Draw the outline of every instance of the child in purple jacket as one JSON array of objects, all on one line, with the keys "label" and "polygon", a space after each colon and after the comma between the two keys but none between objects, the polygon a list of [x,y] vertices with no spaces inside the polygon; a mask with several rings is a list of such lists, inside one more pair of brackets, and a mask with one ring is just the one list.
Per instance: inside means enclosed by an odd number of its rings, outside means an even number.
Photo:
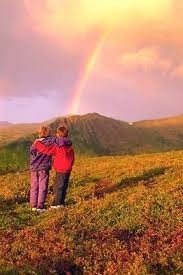
[{"label": "child in purple jacket", "polygon": [[[36,211],[41,212],[45,211],[45,201],[47,196],[49,179],[49,172],[51,168],[51,156],[49,156],[43,153],[38,152],[34,146],[34,142],[30,149],[30,160],[31,180],[30,199],[30,203],[33,211]],[[54,137],[51,136],[51,130],[49,127],[43,126],[38,131],[41,141],[45,146],[49,146],[55,144],[59,146],[71,145],[73,143],[68,139],[62,139]]]}]

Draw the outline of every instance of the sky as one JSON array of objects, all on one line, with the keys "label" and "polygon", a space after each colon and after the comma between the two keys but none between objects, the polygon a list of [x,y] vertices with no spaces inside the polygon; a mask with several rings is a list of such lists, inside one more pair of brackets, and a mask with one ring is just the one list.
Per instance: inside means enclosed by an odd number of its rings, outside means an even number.
[{"label": "sky", "polygon": [[43,121],[58,116],[94,112],[127,121],[133,121],[171,116],[183,114],[183,38],[182,34],[183,26],[183,0],[175,0],[71,0],[0,0],[0,121],[21,122],[30,122]]}]

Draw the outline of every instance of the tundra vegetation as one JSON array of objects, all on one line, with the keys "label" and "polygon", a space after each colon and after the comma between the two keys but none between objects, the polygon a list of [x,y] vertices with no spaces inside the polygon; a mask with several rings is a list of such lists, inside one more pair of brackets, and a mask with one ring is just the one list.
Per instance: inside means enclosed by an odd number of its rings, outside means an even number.
[{"label": "tundra vegetation", "polygon": [[[182,240],[183,234],[182,206],[183,180],[183,151],[173,151],[168,153],[146,154],[136,156],[82,157],[77,157],[71,180],[65,208],[56,210],[48,210],[44,213],[38,214],[32,212],[28,203],[30,179],[28,171],[14,171],[0,176],[0,274],[182,274],[183,270],[182,256],[183,244]],[[52,171],[47,204],[47,208],[51,204],[54,173]]]}]

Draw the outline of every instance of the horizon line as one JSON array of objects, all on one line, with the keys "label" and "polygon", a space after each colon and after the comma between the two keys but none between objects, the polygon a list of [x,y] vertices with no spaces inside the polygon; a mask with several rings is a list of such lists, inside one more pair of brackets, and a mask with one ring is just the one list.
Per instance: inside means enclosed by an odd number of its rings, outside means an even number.
[{"label": "horizon line", "polygon": [[86,113],[82,113],[84,114],[78,113],[77,114],[71,113],[63,115],[57,116],[52,117],[45,120],[28,122],[15,122],[3,120],[1,121],[0,119],[0,123],[11,124],[8,126],[14,125],[31,124],[37,124],[50,122],[55,119],[61,118],[65,118],[75,116],[81,116],[92,115],[97,114],[97,115],[122,121],[131,124],[138,122],[146,121],[161,120],[174,118],[178,117],[183,116],[183,113],[179,114],[163,116],[159,116],[150,118],[144,118],[137,120],[124,120],[118,117],[106,115],[96,112],[90,112]]}]

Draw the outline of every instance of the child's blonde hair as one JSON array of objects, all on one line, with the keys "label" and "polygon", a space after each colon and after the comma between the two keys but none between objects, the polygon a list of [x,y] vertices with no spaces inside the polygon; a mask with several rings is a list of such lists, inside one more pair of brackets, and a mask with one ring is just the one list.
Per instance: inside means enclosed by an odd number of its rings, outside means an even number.
[{"label": "child's blonde hair", "polygon": [[64,125],[62,125],[57,128],[57,132],[56,132],[59,137],[67,137],[68,136],[68,132],[69,132],[67,127]]},{"label": "child's blonde hair", "polygon": [[42,138],[47,137],[51,135],[51,131],[50,127],[46,126],[41,126],[38,130],[39,137]]}]

